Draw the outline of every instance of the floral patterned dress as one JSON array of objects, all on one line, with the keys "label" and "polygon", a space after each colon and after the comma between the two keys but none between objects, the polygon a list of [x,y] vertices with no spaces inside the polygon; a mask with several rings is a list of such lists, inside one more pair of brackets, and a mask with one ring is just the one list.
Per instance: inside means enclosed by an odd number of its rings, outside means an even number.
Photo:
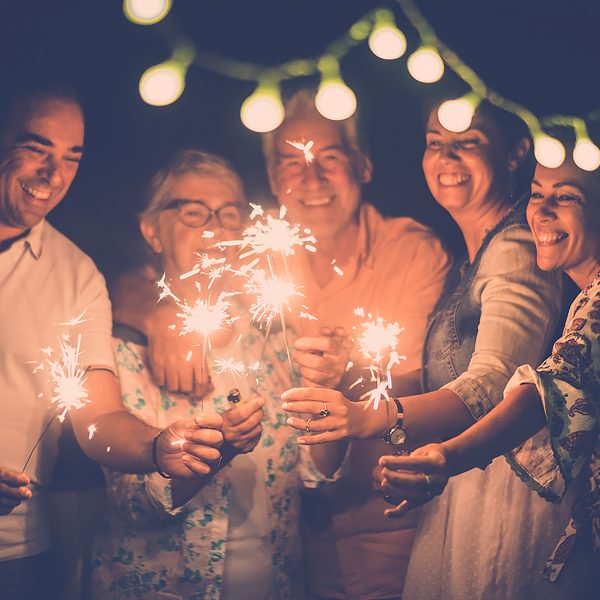
[{"label": "floral patterned dress", "polygon": [[[134,475],[105,470],[112,507],[97,531],[93,551],[92,589],[96,600],[111,600],[135,598],[203,600],[220,599],[226,558],[233,470],[231,463],[222,469],[184,506],[173,509],[171,501],[171,482],[156,473]],[[269,530],[263,541],[269,549],[276,595],[280,600],[297,600],[303,598],[298,520],[301,454],[296,439],[298,432],[286,425],[287,416],[281,409],[280,394],[290,387],[286,353],[281,334],[270,333],[258,375],[258,391],[265,400],[262,437],[257,448],[259,478],[263,481],[267,506]],[[228,409],[227,392],[232,387],[239,387],[242,398],[248,398],[256,382],[252,376],[249,380],[233,380],[231,375],[213,373],[214,392],[211,399],[205,398],[201,407],[184,395],[170,393],[154,384],[147,367],[146,347],[115,338],[118,373],[124,403],[130,411],[160,429],[176,419],[189,419],[199,412],[221,412]],[[232,358],[250,365],[260,360],[265,339],[261,332],[238,322],[234,323],[238,329],[228,347],[217,350],[219,358]],[[305,464],[308,478],[318,475],[313,466]],[[248,589],[245,598],[253,598],[252,589]]]},{"label": "floral patterned dress", "polygon": [[565,497],[568,489],[577,483],[580,493],[573,504],[572,516],[561,538],[546,564],[542,575],[549,581],[555,581],[566,562],[577,538],[590,532],[595,555],[600,560],[600,389],[600,275],[576,298],[571,307],[563,335],[554,345],[552,354],[536,371],[527,366],[520,367],[507,386],[505,395],[520,384],[529,383],[535,384],[543,401],[549,426],[507,456],[509,462],[521,479],[548,501],[556,503]]}]

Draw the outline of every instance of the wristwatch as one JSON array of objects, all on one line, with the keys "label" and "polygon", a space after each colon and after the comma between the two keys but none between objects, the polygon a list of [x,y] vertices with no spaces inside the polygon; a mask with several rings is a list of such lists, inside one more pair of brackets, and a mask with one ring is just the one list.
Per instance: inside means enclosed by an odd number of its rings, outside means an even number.
[{"label": "wristwatch", "polygon": [[398,398],[392,397],[389,399],[393,400],[396,405],[397,411],[397,419],[396,423],[385,435],[383,439],[387,444],[398,446],[403,444],[406,439],[406,432],[403,426],[403,408]]}]

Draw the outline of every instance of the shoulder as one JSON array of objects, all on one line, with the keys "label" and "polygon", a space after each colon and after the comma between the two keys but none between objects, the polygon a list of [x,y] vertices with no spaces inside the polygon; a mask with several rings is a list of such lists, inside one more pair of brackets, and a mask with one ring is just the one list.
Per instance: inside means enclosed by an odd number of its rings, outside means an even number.
[{"label": "shoulder", "polygon": [[412,218],[408,217],[384,217],[372,205],[364,204],[361,208],[361,218],[364,222],[369,236],[374,247],[386,246],[390,251],[394,247],[402,247],[404,253],[409,252],[411,247],[419,247],[425,251],[429,248],[437,253],[445,254],[440,239],[433,230]]},{"label": "shoulder", "polygon": [[94,263],[90,257],[86,254],[73,242],[47,222],[45,222],[42,237],[42,257],[45,253],[53,262],[59,262],[77,268],[98,272]]},{"label": "shoulder", "polygon": [[531,232],[527,224],[519,223],[513,223],[498,232],[490,241],[481,258],[481,269],[485,271],[492,269],[503,270],[507,269],[512,270],[520,268],[534,268],[538,270],[535,245]]}]

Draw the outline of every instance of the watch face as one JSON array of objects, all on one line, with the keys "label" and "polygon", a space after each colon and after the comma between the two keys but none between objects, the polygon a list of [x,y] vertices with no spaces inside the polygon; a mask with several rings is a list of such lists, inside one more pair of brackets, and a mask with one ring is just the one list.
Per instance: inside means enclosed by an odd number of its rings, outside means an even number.
[{"label": "watch face", "polygon": [[389,434],[389,442],[394,445],[399,445],[404,442],[406,437],[406,433],[404,429],[400,427],[395,427]]}]

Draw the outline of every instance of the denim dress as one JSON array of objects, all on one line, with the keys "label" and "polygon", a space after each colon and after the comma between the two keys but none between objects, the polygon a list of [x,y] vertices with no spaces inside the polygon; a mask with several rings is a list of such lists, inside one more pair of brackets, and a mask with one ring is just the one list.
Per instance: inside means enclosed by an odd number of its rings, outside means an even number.
[{"label": "denim dress", "polygon": [[[442,388],[451,390],[459,396],[477,421],[502,400],[503,390],[515,370],[522,364],[538,365],[552,339],[560,311],[561,293],[561,275],[555,272],[543,272],[537,267],[535,246],[525,219],[526,200],[522,199],[486,236],[473,262],[462,261],[450,272],[442,295],[429,322],[425,336],[423,356],[423,386],[426,393]],[[412,552],[402,600],[476,600],[503,598],[561,598],[541,575],[542,568],[569,518],[569,510],[546,503],[513,473],[504,458],[500,456],[483,471],[476,469],[451,479],[443,494],[424,507]]]}]

